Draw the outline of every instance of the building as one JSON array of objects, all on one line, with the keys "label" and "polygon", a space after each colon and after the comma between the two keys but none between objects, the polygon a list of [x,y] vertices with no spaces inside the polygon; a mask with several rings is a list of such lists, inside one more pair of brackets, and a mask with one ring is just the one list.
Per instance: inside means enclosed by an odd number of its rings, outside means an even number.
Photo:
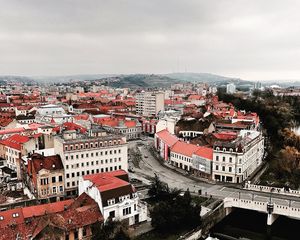
[{"label": "building", "polygon": [[36,135],[31,137],[19,135],[20,134],[15,134],[5,139],[0,141],[0,155],[1,157],[6,159],[6,163],[9,168],[17,172],[17,177],[20,181],[23,177],[23,174],[25,171],[24,163],[22,159],[22,156],[29,154],[38,149],[38,136]]},{"label": "building", "polygon": [[72,120],[72,115],[69,115],[67,114],[62,106],[55,105],[53,104],[48,104],[50,105],[41,106],[36,110],[35,119],[36,122],[41,123],[56,123],[60,124]]},{"label": "building", "polygon": [[131,140],[138,139],[141,137],[142,129],[142,125],[137,119],[135,120],[123,119],[113,118],[104,119],[99,119],[95,121],[100,124],[103,128],[109,132],[117,134],[121,134],[125,136],[127,140]]},{"label": "building", "polygon": [[84,193],[76,199],[71,199],[58,202],[13,209],[0,212],[0,229],[1,231],[0,240],[19,239],[53,239],[64,240],[87,239],[92,239],[93,235],[92,228],[94,224],[103,224],[103,217],[97,203],[90,197]]},{"label": "building", "polygon": [[90,175],[84,176],[80,178],[79,187],[79,194],[86,193],[97,202],[102,213],[105,221],[110,218],[114,220],[126,221],[129,225],[137,224],[147,220],[147,205],[140,200],[138,195],[134,187],[130,184],[128,175],[126,171],[122,170],[119,170],[111,172],[105,173],[101,173]]},{"label": "building", "polygon": [[264,155],[264,138],[261,132],[255,131],[245,130],[241,130],[235,139],[228,141],[229,140],[221,141],[221,140],[214,142],[213,147],[213,165],[212,174],[213,180],[225,182],[239,183],[242,182],[246,179],[259,167],[262,162]]},{"label": "building", "polygon": [[36,198],[43,200],[50,200],[51,202],[56,201],[63,200],[64,196],[64,178],[65,178],[63,165],[61,159],[59,155],[45,156],[35,153],[28,158],[27,163],[27,178],[28,178],[27,182],[30,189],[33,194],[34,194]]},{"label": "building", "polygon": [[190,144],[182,141],[178,141],[171,147],[170,158],[170,164],[179,168],[183,169],[190,172],[193,164],[193,155],[200,147],[196,145]]},{"label": "building", "polygon": [[226,85],[226,93],[229,94],[234,94],[236,91],[236,87],[234,83],[230,83]]},{"label": "building", "polygon": [[192,156],[192,173],[197,176],[209,179],[211,179],[212,174],[213,150],[212,148],[208,147],[199,147],[198,150],[195,151]]},{"label": "building", "polygon": [[91,129],[86,133],[80,133],[80,131],[73,130],[63,131],[54,137],[54,145],[55,153],[60,155],[65,171],[65,190],[68,195],[75,195],[77,192],[77,188],[80,176],[82,176],[104,172],[110,172],[116,170],[122,169],[127,171],[128,167],[127,145],[126,138],[121,135],[109,134],[99,126],[93,125]]},{"label": "building", "polygon": [[179,140],[175,135],[171,134],[168,130],[164,129],[165,130],[160,131],[155,134],[155,147],[159,154],[164,160],[168,161],[170,156],[170,150],[173,145]]},{"label": "building", "polygon": [[164,110],[164,92],[145,92],[143,91],[137,94],[136,95],[136,113],[143,116],[156,116],[159,112],[163,112]]}]

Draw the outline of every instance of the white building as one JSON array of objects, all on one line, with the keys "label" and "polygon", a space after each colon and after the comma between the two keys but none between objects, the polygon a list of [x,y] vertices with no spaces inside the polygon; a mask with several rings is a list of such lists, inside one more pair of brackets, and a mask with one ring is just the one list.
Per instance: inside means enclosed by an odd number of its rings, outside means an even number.
[{"label": "white building", "polygon": [[130,225],[136,224],[147,220],[147,205],[140,200],[138,195],[135,189],[129,182],[128,174],[123,170],[120,170],[107,173],[102,173],[80,177],[79,185],[78,189],[79,195],[84,192],[86,193],[97,202],[101,211],[105,221],[110,218],[113,220],[125,220]]},{"label": "white building", "polygon": [[75,130],[66,131],[54,137],[54,145],[55,153],[60,155],[65,169],[65,188],[68,195],[76,194],[79,180],[81,176],[103,172],[109,172],[122,169],[127,171],[128,167],[127,145],[125,137],[118,135],[109,134],[99,127],[94,126],[89,130],[88,134],[77,133]]},{"label": "white building", "polygon": [[69,115],[67,114],[62,106],[55,105],[53,104],[48,104],[50,105],[40,106],[37,110],[35,115],[36,121],[36,122],[41,123],[56,123],[60,124],[71,120],[72,119],[72,115]]},{"label": "white building", "polygon": [[164,110],[164,101],[165,97],[164,92],[146,92],[142,92],[137,94],[136,97],[136,113],[140,115],[147,116],[156,116],[159,112],[163,112]]},{"label": "white building", "polygon": [[236,87],[234,83],[230,83],[226,85],[226,93],[229,94],[234,94],[236,91]]},{"label": "white building", "polygon": [[245,130],[241,130],[238,136],[235,140],[229,142],[225,141],[218,141],[214,143],[213,162],[212,176],[213,180],[225,182],[239,183],[243,181],[249,177],[249,175],[253,173],[262,162],[264,154],[264,138],[261,132],[255,131]]}]

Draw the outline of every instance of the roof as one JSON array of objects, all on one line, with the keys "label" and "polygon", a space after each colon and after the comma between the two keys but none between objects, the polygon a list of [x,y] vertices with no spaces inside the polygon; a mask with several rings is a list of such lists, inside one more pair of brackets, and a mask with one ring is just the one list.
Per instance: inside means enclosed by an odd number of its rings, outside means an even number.
[{"label": "roof", "polygon": [[235,132],[221,132],[217,133],[213,133],[213,136],[219,140],[232,140],[237,138],[237,133]]},{"label": "roof", "polygon": [[23,144],[29,141],[31,139],[27,136],[19,135],[20,134],[15,134],[5,139],[0,141],[0,144],[4,145],[8,147],[13,148],[20,151]]},{"label": "roof", "polygon": [[176,136],[171,134],[168,130],[165,129],[161,131],[156,133],[156,136],[166,144],[169,146],[173,146],[175,143],[179,141],[179,140]]},{"label": "roof", "polygon": [[93,183],[93,187],[94,186],[100,191],[102,200],[103,206],[107,206],[107,200],[115,198],[118,201],[119,196],[130,195],[135,192],[135,188],[129,183],[129,180],[127,172],[123,170],[118,170],[116,171],[115,171],[84,176],[84,180],[88,180]]},{"label": "roof", "polygon": [[[0,221],[0,227],[2,231],[0,236],[0,240],[17,239],[17,235],[21,239],[27,239],[29,235],[34,239],[53,239],[53,235],[56,235],[55,229],[60,229],[67,233],[72,230],[103,221],[103,217],[100,211],[98,204],[90,197],[86,193],[82,193],[77,199],[73,199],[52,203],[8,210],[9,211],[0,212],[0,216],[4,217],[4,219]],[[52,230],[49,238],[49,226]],[[18,215],[13,217],[12,213],[18,213]],[[46,234],[48,237],[40,238]],[[57,234],[62,233],[59,230]]]},{"label": "roof", "polygon": [[195,153],[200,147],[196,145],[187,143],[182,141],[177,141],[171,149],[171,152],[173,152],[190,157],[192,157],[193,153]]},{"label": "roof", "polygon": [[34,168],[36,172],[38,172],[43,169],[52,170],[58,170],[63,169],[63,166],[60,155],[44,156],[40,154],[36,153],[34,153],[31,157],[30,163],[32,163],[32,167]]},{"label": "roof", "polygon": [[203,158],[210,159],[208,160],[213,160],[213,148],[205,147],[199,147],[197,151],[194,152],[194,154]]},{"label": "roof", "polygon": [[88,180],[92,182],[95,187],[96,185],[98,189],[102,192],[114,189],[128,185],[130,185],[129,180],[128,182],[119,177],[124,176],[122,177],[126,176],[128,180],[128,175],[126,171],[122,170],[118,170],[116,171],[108,172],[95,174],[89,175],[84,176],[83,178],[84,180]]}]

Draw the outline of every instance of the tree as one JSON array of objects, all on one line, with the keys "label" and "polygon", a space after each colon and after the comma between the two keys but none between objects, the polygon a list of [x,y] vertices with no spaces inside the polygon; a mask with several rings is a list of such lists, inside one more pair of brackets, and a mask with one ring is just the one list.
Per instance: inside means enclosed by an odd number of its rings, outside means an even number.
[{"label": "tree", "polygon": [[182,196],[178,194],[175,198],[171,198],[167,201],[162,201],[155,205],[153,209],[150,212],[150,216],[152,220],[151,223],[154,228],[161,232],[169,232],[173,230],[176,230],[180,228],[193,227],[200,225],[201,221],[200,213],[201,209],[201,206],[193,202],[189,190]]}]

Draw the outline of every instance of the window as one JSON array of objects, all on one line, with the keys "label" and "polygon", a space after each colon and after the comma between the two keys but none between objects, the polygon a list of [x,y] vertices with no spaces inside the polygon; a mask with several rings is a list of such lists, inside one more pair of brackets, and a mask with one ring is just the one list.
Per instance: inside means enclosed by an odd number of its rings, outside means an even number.
[{"label": "window", "polygon": [[63,193],[63,186],[61,186],[59,188],[61,193],[62,191]]},{"label": "window", "polygon": [[75,173],[73,171],[72,176],[73,179],[75,177]]},{"label": "window", "polygon": [[224,155],[223,157],[223,161],[224,163],[226,159]]},{"label": "window", "polygon": [[239,168],[239,173],[241,173],[241,168]]},{"label": "window", "polygon": [[229,162],[232,163],[232,157],[229,157]]},{"label": "window", "polygon": [[219,156],[216,156],[216,161],[219,161]]},{"label": "window", "polygon": [[110,211],[109,213],[109,217],[112,218],[116,217],[115,216],[115,211]]},{"label": "window", "polygon": [[63,176],[59,176],[59,182],[62,182],[63,180]]},{"label": "window", "polygon": [[215,166],[216,170],[219,170],[219,166],[217,165]]},{"label": "window", "polygon": [[55,183],[56,181],[56,177],[54,177],[56,176],[52,177],[52,183]]},{"label": "window", "polygon": [[56,187],[53,187],[52,192],[55,193],[56,193]]},{"label": "window", "polygon": [[222,166],[222,171],[225,171],[225,166]]},{"label": "window", "polygon": [[130,207],[123,209],[123,216],[125,216],[131,214],[131,207]]},{"label": "window", "polygon": [[66,160],[68,160],[68,156],[66,156]]},{"label": "window", "polygon": [[229,172],[232,172],[232,167],[229,167]]}]

